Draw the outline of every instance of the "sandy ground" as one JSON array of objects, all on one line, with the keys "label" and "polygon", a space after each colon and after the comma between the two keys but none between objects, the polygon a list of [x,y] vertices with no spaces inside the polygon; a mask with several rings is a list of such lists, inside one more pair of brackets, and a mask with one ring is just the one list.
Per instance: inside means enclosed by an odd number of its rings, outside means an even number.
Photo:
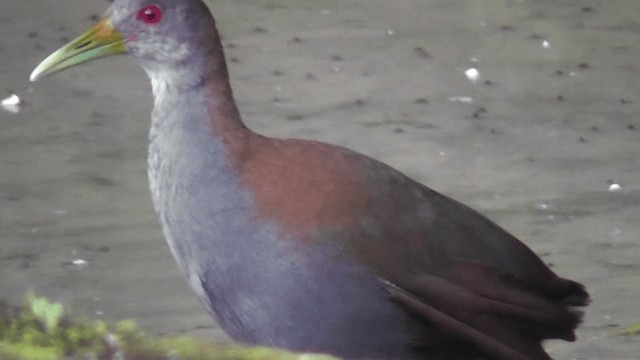
[{"label": "sandy ground", "polygon": [[[640,95],[640,3],[636,0],[587,1],[517,0],[354,0],[210,1],[226,42],[236,96],[246,121],[254,129],[273,136],[314,138],[350,147],[384,161],[440,191],[468,203],[519,236],[562,275],[586,284],[593,298],[576,343],[549,342],[550,353],[557,359],[638,359],[640,339],[610,335],[618,328],[640,321],[640,169]],[[146,139],[151,101],[146,74],[127,57],[105,59],[68,71],[30,86],[27,75],[44,56],[88,27],[105,8],[108,1],[40,0],[0,0],[0,99],[16,91],[26,103],[18,115],[0,110],[0,299],[18,304],[28,288],[65,304],[76,312],[99,318],[135,318],[149,333],[187,333],[224,339],[179,275],[157,225],[148,194],[145,169]],[[466,77],[471,67],[480,73],[477,81]],[[88,261],[88,266],[73,266],[76,259]],[[619,191],[610,191],[611,184],[619,184]]]}]

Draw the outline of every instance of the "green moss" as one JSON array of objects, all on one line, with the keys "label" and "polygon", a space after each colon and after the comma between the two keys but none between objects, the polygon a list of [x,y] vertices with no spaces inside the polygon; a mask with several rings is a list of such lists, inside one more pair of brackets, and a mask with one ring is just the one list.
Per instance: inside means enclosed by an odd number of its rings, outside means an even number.
[{"label": "green moss", "polygon": [[620,330],[616,331],[615,335],[628,336],[636,336],[640,335],[640,323],[636,323],[628,326]]},{"label": "green moss", "polygon": [[[166,337],[159,339],[148,339],[129,344],[126,353],[133,358],[139,360],[167,360],[172,359],[195,360],[286,360],[303,359],[302,355],[275,349],[259,347],[247,347],[236,345],[229,345],[225,346],[213,343],[186,337]],[[305,360],[331,360],[336,358],[318,354],[307,354],[303,356]]]},{"label": "green moss", "polygon": [[38,298],[32,293],[30,293],[27,298],[28,306],[34,318],[44,327],[47,332],[51,332],[56,330],[61,319],[64,313],[64,310],[62,305],[58,303],[52,303],[44,298]]},{"label": "green moss", "polygon": [[0,342],[0,358],[5,359],[35,360],[57,360],[63,358],[63,354],[57,348],[33,346],[32,344],[22,343],[10,343]]},{"label": "green moss", "polygon": [[235,360],[286,360],[290,359],[319,360],[336,359],[325,355],[307,354],[297,354],[269,348],[218,345],[214,343],[185,337],[150,338],[141,331],[133,321],[125,320],[113,323],[97,320],[78,318],[72,319],[66,314],[61,304],[54,303],[31,294],[27,297],[26,306],[14,309],[0,303],[0,360],[60,360],[72,358],[103,358],[110,354],[120,353],[124,359],[147,360]]}]

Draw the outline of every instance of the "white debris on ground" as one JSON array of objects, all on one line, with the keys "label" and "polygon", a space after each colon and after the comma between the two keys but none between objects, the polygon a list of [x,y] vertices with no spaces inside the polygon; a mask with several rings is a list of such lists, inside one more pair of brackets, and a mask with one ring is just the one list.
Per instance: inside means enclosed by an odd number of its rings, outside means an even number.
[{"label": "white debris on ground", "polygon": [[74,259],[76,260],[72,260],[71,263],[72,267],[76,270],[81,270],[87,267],[88,267],[89,263],[85,260],[81,259]]},{"label": "white debris on ground", "polygon": [[449,100],[451,102],[456,102],[465,103],[470,104],[468,103],[473,103],[474,99],[472,97],[464,96],[453,96],[455,97],[450,97]]},{"label": "white debris on ground", "polygon": [[470,68],[465,71],[465,75],[467,79],[473,83],[474,83],[478,81],[480,77],[480,73],[478,69],[474,68]]},{"label": "white debris on ground", "polygon": [[543,211],[550,210],[550,205],[546,203],[538,203],[534,205],[535,208],[539,210],[545,210]]},{"label": "white debris on ground", "polygon": [[622,188],[620,184],[616,183],[611,183],[608,188],[609,191],[612,192],[617,192],[622,190]]},{"label": "white debris on ground", "polygon": [[3,108],[7,111],[14,114],[18,113],[22,104],[22,101],[19,96],[15,94],[12,94],[8,97],[3,99],[0,104],[1,104],[2,108]]}]

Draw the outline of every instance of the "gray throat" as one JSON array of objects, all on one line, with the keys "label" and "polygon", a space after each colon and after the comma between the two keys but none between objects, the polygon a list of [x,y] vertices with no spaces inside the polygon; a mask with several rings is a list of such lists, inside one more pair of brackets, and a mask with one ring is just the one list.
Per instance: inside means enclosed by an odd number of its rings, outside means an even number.
[{"label": "gray throat", "polygon": [[227,158],[227,153],[222,141],[213,135],[210,115],[207,110],[208,94],[203,83],[196,78],[191,78],[179,71],[151,71],[147,69],[151,79],[155,100],[149,137],[148,169],[149,183],[154,206],[159,218],[165,237],[180,268],[192,287],[204,301],[208,302],[201,285],[204,270],[214,271],[216,277],[223,277],[233,260],[223,264],[216,259],[234,256],[235,239],[247,237],[247,223],[253,206],[250,196],[244,191]]}]

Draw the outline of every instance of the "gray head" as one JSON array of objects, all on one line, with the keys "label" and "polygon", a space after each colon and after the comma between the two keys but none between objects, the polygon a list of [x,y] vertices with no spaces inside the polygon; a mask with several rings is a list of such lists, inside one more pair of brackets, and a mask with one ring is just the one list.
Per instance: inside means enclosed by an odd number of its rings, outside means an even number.
[{"label": "gray head", "polygon": [[52,54],[35,69],[31,76],[32,82],[43,76],[98,57],[117,54],[128,53],[137,58],[148,71],[159,71],[188,66],[192,68],[200,65],[216,51],[220,51],[219,38],[212,15],[206,5],[200,0],[116,0],[107,11],[103,20],[79,37]]},{"label": "gray head", "polygon": [[196,54],[200,55],[204,51],[207,55],[213,46],[218,43],[213,19],[207,6],[200,0],[116,0],[107,12],[115,29],[127,39],[127,49],[130,54],[146,62],[162,64],[177,64],[187,62]]}]

